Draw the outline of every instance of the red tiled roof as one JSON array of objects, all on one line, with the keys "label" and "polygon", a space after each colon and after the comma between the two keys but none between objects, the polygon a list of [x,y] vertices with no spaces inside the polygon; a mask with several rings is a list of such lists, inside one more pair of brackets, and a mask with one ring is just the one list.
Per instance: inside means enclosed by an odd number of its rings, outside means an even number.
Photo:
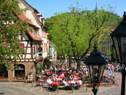
[{"label": "red tiled roof", "polygon": [[41,37],[37,34],[33,32],[29,31],[27,32],[30,37],[34,40],[37,41],[41,41]]},{"label": "red tiled roof", "polygon": [[18,18],[23,21],[36,28],[40,28],[38,27],[32,23],[33,22],[24,15],[25,14],[23,14],[17,15]]}]

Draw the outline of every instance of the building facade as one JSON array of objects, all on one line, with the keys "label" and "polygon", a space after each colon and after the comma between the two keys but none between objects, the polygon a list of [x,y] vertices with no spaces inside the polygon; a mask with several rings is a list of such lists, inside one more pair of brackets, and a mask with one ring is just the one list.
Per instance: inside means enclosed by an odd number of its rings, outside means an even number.
[{"label": "building facade", "polygon": [[0,68],[0,80],[6,79],[10,81],[13,81],[26,80],[30,77],[28,76],[32,76],[32,80],[35,80],[35,76],[36,72],[35,65],[36,64],[44,59],[48,56],[49,42],[47,38],[48,34],[45,28],[44,23],[44,19],[42,15],[34,8],[30,5],[24,0],[20,0],[19,5],[20,8],[26,11],[21,12],[23,13],[17,15],[18,18],[28,24],[31,27],[26,31],[22,31],[20,35],[19,36],[20,42],[20,46],[23,48],[24,52],[24,53],[19,55],[17,58],[17,60],[13,61],[14,62],[10,65],[10,69],[8,69],[4,66],[1,65]]}]

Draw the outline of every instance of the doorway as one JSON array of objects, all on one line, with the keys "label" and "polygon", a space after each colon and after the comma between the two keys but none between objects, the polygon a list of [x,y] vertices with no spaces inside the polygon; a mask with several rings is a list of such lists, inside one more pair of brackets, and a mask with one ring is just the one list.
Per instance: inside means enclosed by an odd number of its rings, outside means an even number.
[{"label": "doorway", "polygon": [[0,79],[4,79],[8,78],[8,71],[6,66],[2,64],[0,64]]},{"label": "doorway", "polygon": [[25,77],[25,66],[22,64],[16,64],[14,65],[15,69],[15,75],[16,79],[24,79]]}]

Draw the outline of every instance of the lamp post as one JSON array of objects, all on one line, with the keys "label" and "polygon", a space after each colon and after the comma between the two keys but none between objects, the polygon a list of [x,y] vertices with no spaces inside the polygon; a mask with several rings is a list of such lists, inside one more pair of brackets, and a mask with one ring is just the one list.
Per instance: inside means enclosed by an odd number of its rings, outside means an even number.
[{"label": "lamp post", "polygon": [[122,80],[120,81],[122,82],[121,85],[121,95],[125,95],[125,72],[126,58],[126,12],[124,12],[123,19],[113,32],[110,34],[112,41],[115,52],[116,58],[116,60],[120,63],[121,67]]},{"label": "lamp post", "polygon": [[87,66],[89,70],[89,74],[91,82],[93,86],[92,93],[93,91],[94,95],[96,95],[98,90],[98,87],[100,83],[101,79],[102,78],[105,67],[105,66],[107,63],[107,61],[103,58],[105,57],[102,57],[101,53],[98,51],[96,46],[94,46],[94,48],[90,55],[90,56],[87,57],[85,61],[85,63]]}]

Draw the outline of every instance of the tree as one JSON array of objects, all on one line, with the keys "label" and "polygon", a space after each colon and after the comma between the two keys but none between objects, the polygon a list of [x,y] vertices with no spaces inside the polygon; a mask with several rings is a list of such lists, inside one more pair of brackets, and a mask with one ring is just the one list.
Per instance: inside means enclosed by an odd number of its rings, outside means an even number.
[{"label": "tree", "polygon": [[0,0],[0,64],[5,64],[7,67],[9,62],[10,63],[12,61],[11,59],[15,60],[15,59],[21,52],[22,51],[20,47],[19,38],[18,38],[21,31],[27,30],[26,29],[26,24],[18,19],[16,15],[20,14],[22,10],[20,9],[18,5],[19,1],[20,0]]},{"label": "tree", "polygon": [[77,67],[79,70],[80,66],[80,59],[88,53],[92,48],[93,44],[97,41],[97,43],[98,43],[108,35],[104,35],[107,33],[109,33],[110,29],[111,29],[116,26],[116,25],[119,21],[119,17],[113,13],[111,12],[106,11],[103,9],[97,10],[97,8],[91,11],[86,10],[82,11],[81,11],[76,8],[71,8],[73,9],[69,12],[63,13],[52,17],[48,19],[47,20],[47,24],[49,28],[50,37],[52,41],[57,47],[58,55],[65,56],[69,59],[70,63],[72,58],[77,62]]},{"label": "tree", "polygon": [[96,44],[100,46],[100,45],[104,45],[99,43],[101,43],[105,41],[106,40],[108,40],[109,34],[111,30],[115,27],[117,26],[120,21],[120,17],[113,13],[108,11],[106,11],[103,9],[98,10],[97,7],[92,11],[87,11],[86,14],[87,17],[86,18],[88,19],[87,23],[89,24],[91,31],[89,34],[89,36],[90,36],[88,40],[87,39],[88,43],[87,46],[88,46],[82,56],[85,56],[89,51],[92,47],[92,45]]}]

